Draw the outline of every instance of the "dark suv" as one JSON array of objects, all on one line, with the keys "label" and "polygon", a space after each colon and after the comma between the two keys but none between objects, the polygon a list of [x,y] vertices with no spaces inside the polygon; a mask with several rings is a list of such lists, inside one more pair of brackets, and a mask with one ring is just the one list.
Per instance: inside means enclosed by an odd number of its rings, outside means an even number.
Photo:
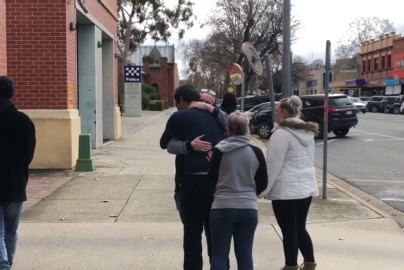
[{"label": "dark suv", "polygon": [[382,103],[384,113],[390,113],[399,114],[401,106],[404,101],[404,96],[402,95],[398,95],[400,96],[390,96],[388,100],[389,101],[384,104]]},{"label": "dark suv", "polygon": [[372,96],[368,99],[367,104],[367,110],[376,113],[374,112],[379,112],[380,110],[382,100],[386,97],[383,96]]},{"label": "dark suv", "polygon": [[[267,95],[259,96],[261,95],[257,95],[255,96],[248,96],[244,97],[244,111],[248,111],[249,110],[257,105],[258,105],[265,102],[269,102],[270,100],[269,96]],[[240,111],[241,109],[241,98],[237,98],[237,107]]]},{"label": "dark suv", "polygon": [[[348,134],[350,128],[356,126],[358,122],[358,119],[356,114],[356,110],[349,98],[343,94],[329,95],[328,118],[328,132],[333,132],[338,137],[343,137]],[[319,95],[309,95],[300,97],[303,103],[302,114],[302,119],[306,121],[311,121],[319,124],[319,131],[315,139],[319,139],[323,138],[324,112],[324,94]],[[251,125],[256,132],[261,138],[266,139],[270,137],[273,126],[271,115],[271,110],[266,110],[258,113],[251,121]]]}]

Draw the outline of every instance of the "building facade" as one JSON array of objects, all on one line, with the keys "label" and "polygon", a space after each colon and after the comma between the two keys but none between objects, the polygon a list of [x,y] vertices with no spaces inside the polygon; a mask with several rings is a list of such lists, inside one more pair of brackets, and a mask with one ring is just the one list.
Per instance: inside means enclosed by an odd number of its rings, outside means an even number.
[{"label": "building facade", "polygon": [[36,124],[37,138],[37,148],[31,167],[37,169],[70,169],[74,166],[78,157],[78,139],[80,134],[91,134],[93,148],[101,146],[105,140],[113,140],[119,138],[121,133],[119,109],[117,105],[117,64],[116,57],[117,21],[116,0],[100,0],[96,1],[68,0],[64,1],[44,0],[21,4],[18,0],[0,0],[0,73],[5,74],[14,81],[16,90],[14,100],[18,108],[28,114]]},{"label": "building facade", "polygon": [[179,77],[177,65],[175,59],[175,49],[174,45],[170,46],[158,46],[140,46],[136,52],[132,55],[132,61],[136,63],[140,60],[142,64],[142,82],[154,86],[159,92],[161,96],[161,99],[173,106],[174,105],[173,98],[174,91],[179,85]]},{"label": "building facade", "polygon": [[400,81],[393,76],[393,57],[395,57],[395,53],[396,41],[400,39],[402,36],[392,32],[393,33],[381,36],[377,39],[373,39],[362,43],[361,48],[362,66],[361,64],[362,78],[366,80],[366,86],[362,88],[362,93],[364,96],[379,95],[394,95],[401,94],[401,88]]},{"label": "building facade", "polygon": [[401,38],[394,40],[393,52],[392,61],[392,75],[395,80],[399,80],[400,83],[402,88],[401,90],[403,93],[404,77],[404,37],[401,37]]}]

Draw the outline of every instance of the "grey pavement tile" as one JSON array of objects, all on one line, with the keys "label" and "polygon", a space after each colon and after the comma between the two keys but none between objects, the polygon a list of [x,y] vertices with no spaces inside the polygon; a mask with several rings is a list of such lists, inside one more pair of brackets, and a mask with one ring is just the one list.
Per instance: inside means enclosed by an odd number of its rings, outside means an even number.
[{"label": "grey pavement tile", "polygon": [[29,209],[22,214],[21,222],[31,222],[40,223],[44,222],[51,223],[74,223],[79,222],[96,223],[108,223],[115,222],[117,217],[124,207],[127,201],[125,200],[110,199],[94,200],[67,200],[69,199],[59,200],[47,199],[40,202],[35,206]]},{"label": "grey pavement tile", "polygon": [[127,176],[106,176],[98,175],[96,176],[83,176],[77,177],[49,196],[47,199],[75,199],[79,200],[100,199],[127,199],[134,190],[139,181],[141,176],[137,175]]}]

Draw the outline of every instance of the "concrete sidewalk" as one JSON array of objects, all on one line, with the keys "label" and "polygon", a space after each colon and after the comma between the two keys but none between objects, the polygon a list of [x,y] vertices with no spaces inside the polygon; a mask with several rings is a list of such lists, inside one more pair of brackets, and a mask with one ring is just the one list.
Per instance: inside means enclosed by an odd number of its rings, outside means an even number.
[{"label": "concrete sidewalk", "polygon": [[[133,270],[182,269],[182,228],[173,202],[174,174],[174,157],[159,148],[159,138],[173,109],[162,112],[145,112],[140,118],[123,118],[123,140],[108,143],[103,147],[94,151],[93,155],[96,171],[87,173],[63,172],[34,172],[29,183],[28,193],[29,201],[25,204],[20,229],[20,237],[14,270],[47,269],[102,270],[106,269]],[[404,259],[403,254],[404,234],[399,225],[391,216],[396,214],[393,209],[330,175],[327,187],[327,199],[315,198],[309,216],[308,228],[313,239],[318,269],[337,270],[365,269],[370,270],[403,269]],[[270,201],[259,200],[260,219],[254,245],[255,270],[278,270],[284,263],[280,232],[273,215]],[[234,255],[230,254],[232,269],[237,269]],[[265,145],[259,140],[253,142],[264,149]],[[208,270],[209,266],[205,255],[204,270]],[[318,175],[323,175],[319,169]]]}]

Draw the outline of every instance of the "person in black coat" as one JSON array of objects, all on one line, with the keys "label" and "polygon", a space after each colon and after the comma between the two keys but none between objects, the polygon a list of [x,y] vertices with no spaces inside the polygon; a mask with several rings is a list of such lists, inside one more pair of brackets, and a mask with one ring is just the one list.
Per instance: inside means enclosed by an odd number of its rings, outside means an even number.
[{"label": "person in black coat", "polygon": [[10,269],[13,262],[17,239],[17,231],[23,202],[27,200],[26,191],[29,173],[29,165],[33,159],[36,141],[34,124],[27,115],[17,110],[12,100],[14,92],[13,82],[7,76],[0,76],[0,269]]},{"label": "person in black coat", "polygon": [[224,94],[222,102],[220,108],[224,111],[229,115],[233,112],[237,110],[237,101],[236,96],[232,93],[227,93],[225,94]]}]

